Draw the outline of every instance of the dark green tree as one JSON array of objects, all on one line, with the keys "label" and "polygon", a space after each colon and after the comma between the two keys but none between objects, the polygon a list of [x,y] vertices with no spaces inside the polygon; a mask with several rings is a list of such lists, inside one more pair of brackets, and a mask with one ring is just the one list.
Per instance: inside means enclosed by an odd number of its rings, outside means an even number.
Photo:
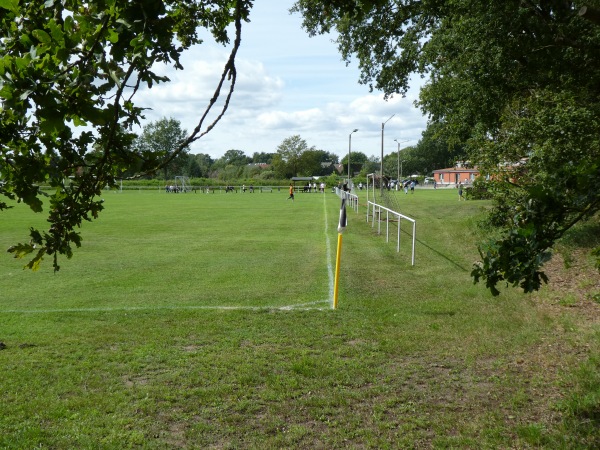
[{"label": "dark green tree", "polygon": [[202,177],[202,170],[199,164],[197,159],[192,155],[187,155],[187,159],[186,166],[184,172],[185,175],[190,177],[197,178]]},{"label": "dark green tree", "polygon": [[[351,172],[353,174],[362,170],[364,164],[368,161],[368,157],[363,153],[359,151],[352,151],[350,156]],[[348,175],[348,155],[347,154],[341,159],[340,163],[344,166],[344,174]]]},{"label": "dark green tree", "polygon": [[211,156],[207,154],[198,154],[190,155],[190,157],[194,158],[198,164],[200,171],[199,177],[203,177],[208,178],[210,174],[211,169],[214,162]]},{"label": "dark green tree", "polygon": [[[218,0],[195,1],[169,0],[126,1],[38,0],[29,1],[5,0],[0,2],[0,155],[0,197],[9,201],[20,199],[38,213],[47,207],[49,228],[46,232],[31,228],[28,242],[12,246],[9,250],[15,257],[33,255],[26,267],[36,269],[45,255],[53,255],[55,271],[59,269],[58,254],[72,255],[72,245],[79,246],[82,239],[77,229],[83,221],[95,219],[103,207],[99,194],[106,185],[112,186],[133,166],[144,172],[154,171],[167,164],[192,142],[210,131],[226,110],[236,82],[235,56],[241,41],[241,23],[247,19],[253,2],[249,0],[222,1]],[[142,88],[169,81],[154,71],[156,67],[168,65],[181,70],[180,55],[190,46],[201,43],[199,32],[203,29],[214,36],[218,43],[228,44],[231,32],[235,33],[231,53],[212,97],[207,100],[207,110],[198,117],[197,126],[175,151],[163,159],[148,158],[140,163],[140,155],[132,149],[133,134],[129,131],[143,119],[143,105],[135,104],[136,95]],[[216,103],[223,106],[210,117],[217,117],[212,123],[207,122],[208,113]],[[41,184],[49,185],[52,189],[44,205]],[[0,201],[0,210],[10,207],[8,201]]]},{"label": "dark green tree", "polygon": [[399,177],[406,178],[408,175],[417,173],[421,174],[425,172],[423,162],[416,156],[414,147],[404,147],[400,153],[400,158],[398,158],[398,153],[397,151],[384,156],[384,175],[389,177],[392,179],[396,179]]},{"label": "dark green tree", "polygon": [[380,167],[380,159],[372,154],[363,164],[360,173],[360,177],[366,177],[368,174],[379,173]]},{"label": "dark green tree", "polygon": [[338,164],[339,162],[339,157],[337,154],[330,152],[325,152],[324,161],[322,162],[330,162],[333,164]]},{"label": "dark green tree", "polygon": [[242,173],[243,173],[244,167],[236,165],[230,165],[216,169],[216,172],[212,173],[220,180],[227,181],[231,181],[236,180],[240,178]]},{"label": "dark green tree", "polygon": [[245,167],[248,165],[251,159],[245,155],[243,151],[239,150],[231,149],[226,151],[224,155],[213,163],[212,170],[213,175],[220,179],[229,181],[241,177]]},{"label": "dark green tree", "polygon": [[137,152],[143,160],[168,160],[169,162],[162,165],[163,178],[167,180],[171,177],[183,174],[184,170],[188,165],[188,147],[180,147],[181,143],[185,141],[187,135],[187,131],[181,128],[181,122],[172,118],[163,118],[155,122],[152,122],[145,126],[142,133],[135,143],[135,148]]},{"label": "dark green tree", "polygon": [[314,147],[309,148],[305,140],[298,135],[295,135],[288,138],[284,139],[277,149],[277,152],[272,161],[273,167],[279,178],[290,178],[294,176],[298,176],[303,168],[301,162],[301,155],[308,150],[314,150]]},{"label": "dark green tree", "polygon": [[229,149],[231,150],[227,150],[223,156],[214,162],[214,165],[218,167],[225,167],[229,165],[237,166],[239,167],[244,166],[253,161],[241,150]]},{"label": "dark green tree", "polygon": [[332,165],[334,160],[337,161],[337,156],[323,150],[319,150],[312,148],[301,153],[299,165],[300,164],[299,175],[304,176],[318,176],[331,174],[333,167]]},{"label": "dark green tree", "polygon": [[272,161],[275,154],[273,153],[259,152],[255,152],[252,157],[252,162],[255,163],[260,163],[271,164]]},{"label": "dark green tree", "polygon": [[414,146],[407,148],[412,159],[417,161],[418,168],[414,169],[419,171],[424,174],[430,174],[433,170],[454,167],[456,161],[464,161],[470,159],[465,151],[464,146],[457,143],[448,141],[445,134],[443,124],[436,122],[430,122],[427,127],[418,143]]},{"label": "dark green tree", "polygon": [[541,267],[549,259],[553,245],[574,225],[585,220],[596,220],[600,205],[600,98],[600,33],[597,1],[584,2],[535,0],[377,1],[355,2],[326,2],[319,0],[298,0],[293,10],[303,13],[305,28],[312,34],[337,30],[340,53],[347,60],[356,56],[361,71],[360,81],[388,96],[406,94],[411,76],[414,72],[429,76],[418,103],[440,130],[435,133],[450,144],[463,146],[471,161],[494,180],[489,189],[498,199],[488,222],[496,228],[495,237],[480,245],[481,262],[473,268],[474,281],[484,280],[491,293],[498,294],[497,284],[502,283],[521,286],[526,293],[538,289],[546,279]]}]

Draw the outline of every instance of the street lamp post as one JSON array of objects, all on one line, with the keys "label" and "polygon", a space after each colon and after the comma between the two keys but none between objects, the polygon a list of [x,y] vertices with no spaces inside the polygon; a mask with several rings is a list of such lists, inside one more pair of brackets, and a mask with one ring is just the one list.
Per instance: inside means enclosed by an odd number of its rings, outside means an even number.
[{"label": "street lamp post", "polygon": [[395,142],[397,142],[398,148],[398,165],[397,163],[398,176],[397,180],[400,181],[402,173],[401,169],[400,154],[400,144],[403,143],[407,142],[410,140],[398,141],[398,139],[394,139]]},{"label": "street lamp post", "polygon": [[391,115],[386,121],[382,123],[381,128],[381,154],[380,173],[380,177],[381,195],[383,196],[384,191],[383,180],[383,167],[384,145],[384,128],[385,124],[395,116],[395,114]]},{"label": "street lamp post", "polygon": [[352,134],[358,131],[358,129],[354,129],[349,135],[348,157],[348,188],[350,189],[351,169],[350,161],[351,157],[351,138]]}]

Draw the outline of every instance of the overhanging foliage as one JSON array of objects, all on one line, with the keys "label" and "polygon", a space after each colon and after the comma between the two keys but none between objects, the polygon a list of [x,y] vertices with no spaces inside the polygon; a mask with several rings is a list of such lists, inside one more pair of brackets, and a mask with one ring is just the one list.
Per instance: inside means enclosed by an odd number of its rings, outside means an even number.
[{"label": "overhanging foliage", "polygon": [[[22,201],[38,212],[43,211],[43,196],[47,197],[49,230],[31,229],[29,242],[18,244],[8,250],[17,257],[34,256],[26,266],[35,270],[45,255],[54,256],[54,269],[59,270],[58,255],[72,256],[72,245],[81,246],[81,237],[76,230],[84,220],[96,218],[103,207],[98,195],[103,187],[114,185],[116,180],[133,167],[143,172],[155,171],[172,160],[193,141],[210,131],[226,110],[236,79],[235,56],[241,41],[241,24],[248,16],[252,1],[216,1],[150,0],[138,1],[112,0],[89,2],[78,0],[36,0],[28,2],[5,0],[0,2],[0,166],[0,195],[10,199]],[[135,95],[143,86],[150,87],[170,80],[154,71],[161,63],[181,70],[180,55],[190,46],[201,43],[197,30],[205,27],[222,45],[229,42],[227,26],[234,25],[235,35],[232,50],[212,98],[207,100],[207,109],[198,119],[198,125],[189,136],[177,143],[177,150],[167,153],[141,154],[133,150],[131,127],[141,123],[144,107],[135,103]],[[224,103],[213,122],[206,124],[207,116],[224,88],[228,89]],[[39,188],[41,183],[52,186],[53,192],[47,196]],[[8,203],[0,202],[0,209],[8,208]]]},{"label": "overhanging foliage", "polygon": [[463,145],[475,165],[495,181],[490,192],[496,195],[496,205],[490,216],[497,227],[498,237],[480,246],[481,262],[474,266],[474,281],[484,280],[494,295],[500,282],[519,285],[527,292],[538,289],[546,279],[541,268],[550,256],[552,246],[577,222],[591,219],[600,209],[600,96],[600,32],[597,2],[522,0],[395,1],[327,2],[316,0],[298,0],[293,10],[303,13],[305,26],[309,33],[324,33],[334,28],[339,34],[338,43],[343,58],[357,57],[361,72],[360,81],[388,96],[406,93],[411,75],[416,72],[429,78],[421,92],[419,104],[448,145]]}]

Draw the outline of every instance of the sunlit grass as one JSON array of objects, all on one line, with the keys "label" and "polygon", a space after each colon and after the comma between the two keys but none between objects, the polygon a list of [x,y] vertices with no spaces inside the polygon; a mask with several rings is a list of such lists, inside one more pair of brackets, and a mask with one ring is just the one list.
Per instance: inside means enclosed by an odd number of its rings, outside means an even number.
[{"label": "sunlit grass", "polygon": [[[106,193],[106,208],[98,221],[83,226],[83,247],[54,274],[49,260],[37,274],[21,270],[22,264],[6,255],[0,259],[0,339],[7,347],[0,352],[1,380],[0,448],[458,448],[519,448],[531,446],[554,448],[562,443],[595,442],[589,426],[583,439],[557,422],[559,390],[565,371],[577,365],[579,349],[599,350],[592,328],[574,332],[580,320],[570,307],[556,312],[509,288],[497,299],[470,279],[470,268],[477,256],[475,223],[485,202],[458,202],[453,190],[417,190],[414,195],[400,196],[401,212],[417,219],[416,265],[412,267],[405,234],[400,253],[367,223],[362,205],[359,214],[350,211],[343,243],[338,311],[330,309],[331,269],[335,256],[339,200],[335,195],[298,194],[293,205],[284,193],[168,195],[156,192]],[[0,246],[5,248],[23,238],[32,216],[21,208],[0,215]],[[585,411],[595,410],[589,401]]]},{"label": "sunlit grass", "polygon": [[[157,306],[280,306],[329,299],[328,265],[325,226],[325,205],[323,196],[307,196],[293,204],[278,194],[214,195],[190,194],[159,194],[155,192],[133,192],[122,194],[108,193],[105,197],[106,209],[98,220],[83,227],[83,247],[76,250],[74,260],[60,259],[61,270],[54,274],[48,261],[39,273],[22,272],[20,263],[5,257],[0,261],[6,295],[2,300],[5,305],[13,304],[19,308],[81,308]],[[2,245],[6,247],[20,237],[13,230],[2,234]]]}]

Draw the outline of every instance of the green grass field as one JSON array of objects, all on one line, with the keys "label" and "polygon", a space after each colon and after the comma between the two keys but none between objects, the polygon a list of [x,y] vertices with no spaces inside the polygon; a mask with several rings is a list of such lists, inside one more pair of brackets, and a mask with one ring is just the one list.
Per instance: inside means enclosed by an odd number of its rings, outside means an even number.
[{"label": "green grass field", "polygon": [[[275,307],[317,302],[324,306],[330,303],[327,266],[326,204],[323,197],[307,197],[292,204],[277,194],[168,194],[153,192],[135,191],[122,194],[108,193],[105,197],[106,209],[99,220],[83,227],[84,244],[72,261],[63,260],[60,273],[55,275],[49,263],[41,273],[23,273],[14,261],[3,261],[9,275],[4,277],[14,296],[8,300],[22,309],[205,307]],[[3,244],[24,237],[10,233],[2,233]],[[19,211],[8,211],[8,219],[19,215]]]},{"label": "green grass field", "polygon": [[[333,194],[297,194],[293,204],[284,191],[258,194],[169,194],[140,191],[104,194],[106,208],[97,221],[83,225],[83,244],[71,260],[61,259],[61,271],[53,274],[50,260],[37,273],[21,270],[24,262],[0,256],[0,341],[7,347],[0,351],[0,448],[591,448],[600,444],[598,359],[600,343],[596,303],[582,300],[560,304],[552,287],[530,297],[508,288],[496,299],[468,276],[476,256],[477,222],[486,202],[458,202],[454,190],[417,190],[415,195],[398,194],[401,212],[417,220],[416,266],[410,264],[410,236],[403,234],[400,253],[366,222],[363,198],[359,214],[348,210],[348,230],[344,233],[338,310],[331,307],[340,200]],[[0,214],[0,249],[26,239],[27,226],[44,222],[20,206]]]}]

